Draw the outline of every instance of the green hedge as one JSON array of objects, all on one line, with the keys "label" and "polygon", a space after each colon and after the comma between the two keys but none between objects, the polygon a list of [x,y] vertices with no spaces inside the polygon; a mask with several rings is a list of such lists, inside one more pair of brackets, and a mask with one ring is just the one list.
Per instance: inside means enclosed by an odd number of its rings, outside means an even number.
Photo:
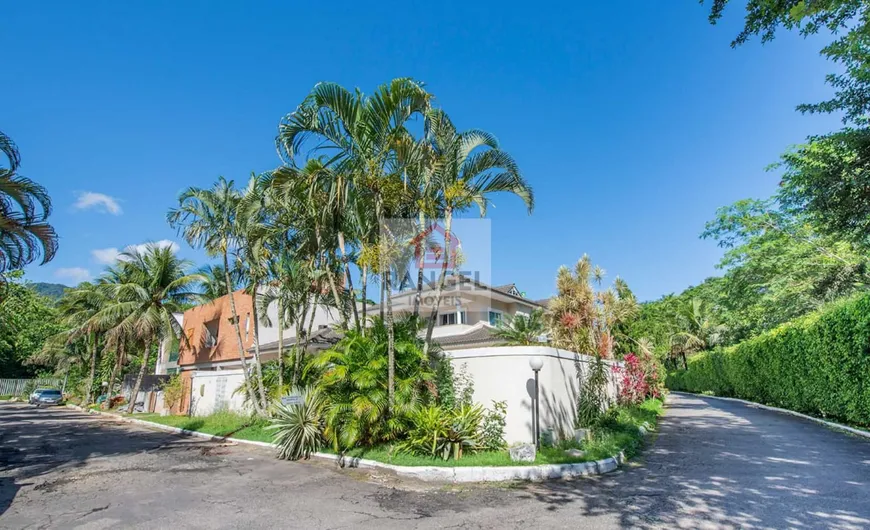
[{"label": "green hedge", "polygon": [[667,383],[669,389],[736,397],[822,417],[834,418],[854,424],[870,425],[870,293],[835,303],[803,318],[790,322],[759,336],[731,347],[699,354],[688,361],[688,369],[668,374]]}]

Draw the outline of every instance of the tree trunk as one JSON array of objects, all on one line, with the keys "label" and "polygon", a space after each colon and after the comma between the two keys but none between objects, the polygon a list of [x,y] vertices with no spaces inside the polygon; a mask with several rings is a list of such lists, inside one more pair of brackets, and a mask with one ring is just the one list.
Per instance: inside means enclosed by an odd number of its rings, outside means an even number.
[{"label": "tree trunk", "polygon": [[118,344],[118,349],[116,353],[116,360],[109,378],[106,393],[105,409],[109,409],[111,404],[111,400],[113,393],[114,382],[124,360],[124,352],[125,350],[124,343],[123,341]]},{"label": "tree trunk", "polygon": [[367,307],[368,309],[367,300],[367,265],[364,265],[361,270],[361,287],[362,309],[362,319],[360,332],[363,337],[365,334],[367,323]]},{"label": "tree trunk", "polygon": [[256,376],[261,406],[265,411],[268,407],[268,402],[266,393],[264,387],[262,373],[262,364],[260,360],[259,341],[259,334],[258,305],[257,301],[258,295],[258,278],[254,277],[252,280],[252,308],[254,347],[254,367],[257,375]]},{"label": "tree trunk", "polygon": [[243,372],[246,389],[247,393],[257,415],[263,415],[254,389],[251,383],[246,360],[244,347],[239,324],[239,319],[237,315],[229,269],[227,252],[223,251],[223,259],[225,271],[225,282],[231,309],[231,321],[234,327],[239,351],[240,361]]},{"label": "tree trunk", "polygon": [[89,337],[91,350],[89,371],[88,384],[84,400],[83,407],[87,408],[91,401],[94,383],[97,351],[97,343],[96,334],[92,332]]},{"label": "tree trunk", "polygon": [[339,310],[341,317],[341,323],[342,329],[348,329],[347,313],[346,309],[343,305],[335,283],[331,268],[330,263],[326,258],[326,253],[323,247],[319,226],[315,226],[315,234],[318,247],[321,251],[321,265],[327,278],[334,300],[335,306]]},{"label": "tree trunk", "polygon": [[358,310],[354,293],[350,269],[346,254],[344,236],[343,232],[339,231],[338,234],[339,248],[341,253],[344,270],[345,280],[350,297],[349,297],[356,330],[360,333],[360,320]]},{"label": "tree trunk", "polygon": [[283,396],[283,372],[284,368],[283,349],[283,330],[284,326],[283,317],[284,314],[283,301],[279,292],[277,303],[277,309],[278,313],[277,317],[278,327],[277,333],[278,347],[278,382],[279,394]]},{"label": "tree trunk", "polygon": [[392,412],[395,402],[395,357],[394,328],[392,304],[390,295],[391,291],[390,281],[390,273],[389,269],[385,275],[386,305],[386,322],[388,342],[388,399],[390,414]]},{"label": "tree trunk", "polygon": [[424,344],[424,357],[428,356],[433,333],[437,318],[443,291],[450,254],[452,215],[452,208],[447,208],[446,213],[445,232],[444,236],[445,246],[442,257],[443,260],[439,277],[434,307],[433,307],[428,320],[426,336]]},{"label": "tree trunk", "polygon": [[380,319],[384,322],[385,314],[385,291],[384,276],[382,272],[381,276],[380,289],[380,297],[379,306]]},{"label": "tree trunk", "polygon": [[[425,240],[419,242],[420,247],[418,251],[419,252],[418,261],[417,289],[415,293],[413,315],[415,320],[419,317],[420,311],[420,306],[422,298],[422,293],[424,278],[424,268],[423,268],[425,256]],[[419,225],[418,238],[422,236],[426,233],[425,218],[425,213],[421,211],[419,215]]]},{"label": "tree trunk", "polygon": [[[150,341],[146,340],[144,344],[144,351],[141,366],[131,394],[130,401],[127,412],[129,414],[133,414],[135,408],[136,402],[143,378],[147,370],[147,366],[150,355]],[[143,410],[144,412],[144,405]]]}]

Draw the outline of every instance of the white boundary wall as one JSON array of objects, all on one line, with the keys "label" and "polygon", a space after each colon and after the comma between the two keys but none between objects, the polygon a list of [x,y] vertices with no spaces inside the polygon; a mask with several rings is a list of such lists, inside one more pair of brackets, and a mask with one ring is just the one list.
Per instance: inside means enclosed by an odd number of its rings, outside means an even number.
[{"label": "white boundary wall", "polygon": [[227,410],[235,412],[246,412],[244,405],[244,392],[235,392],[244,382],[244,374],[242,370],[218,370],[214,371],[197,371],[193,373],[191,380],[191,397],[190,412],[191,416],[205,416],[221,410]]},{"label": "white boundary wall", "polygon": [[[464,366],[474,382],[474,401],[490,408],[493,401],[507,401],[507,411],[505,435],[508,444],[533,442],[534,374],[529,365],[529,360],[534,357],[542,358],[543,366],[539,373],[541,433],[551,432],[556,439],[572,438],[575,423],[578,392],[577,365],[584,373],[588,373],[589,363],[594,361],[593,357],[545,346],[509,346],[505,347],[487,347],[447,351],[443,352],[451,358],[456,373]],[[608,365],[608,396],[613,404],[617,394],[617,384],[612,369],[613,361],[605,361]]]}]

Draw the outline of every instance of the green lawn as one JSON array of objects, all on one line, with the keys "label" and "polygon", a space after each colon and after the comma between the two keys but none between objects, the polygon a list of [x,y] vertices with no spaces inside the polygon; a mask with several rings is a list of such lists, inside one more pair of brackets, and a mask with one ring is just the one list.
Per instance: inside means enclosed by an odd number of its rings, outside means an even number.
[{"label": "green lawn", "polygon": [[199,417],[175,416],[163,416],[156,414],[136,414],[132,418],[204,433],[241,439],[268,442],[272,441],[273,433],[265,429],[268,424],[267,420],[253,420],[249,417],[229,412],[220,412],[209,416]]},{"label": "green lawn", "polygon": [[0,400],[8,400],[12,398],[13,397],[15,397],[11,395],[0,395]]},{"label": "green lawn", "polygon": [[[643,446],[644,440],[637,427],[647,423],[654,426],[663,409],[662,400],[651,399],[636,407],[620,407],[596,430],[593,439],[579,443],[573,442],[563,443],[556,447],[544,447],[538,453],[535,462],[512,462],[507,451],[473,453],[465,455],[459,460],[445,460],[402,453],[385,446],[354,449],[348,452],[348,456],[405,466],[465,467],[472,466],[505,466],[574,463],[599,460],[613,456],[623,450],[628,457],[635,456]],[[240,439],[267,442],[272,442],[273,431],[266,429],[269,420],[253,420],[249,417],[229,412],[221,412],[206,417],[164,416],[153,414],[136,414],[133,418],[194,431]],[[573,457],[566,454],[565,449],[578,448],[586,452],[583,457]],[[333,452],[328,448],[324,448],[322,452]]]}]

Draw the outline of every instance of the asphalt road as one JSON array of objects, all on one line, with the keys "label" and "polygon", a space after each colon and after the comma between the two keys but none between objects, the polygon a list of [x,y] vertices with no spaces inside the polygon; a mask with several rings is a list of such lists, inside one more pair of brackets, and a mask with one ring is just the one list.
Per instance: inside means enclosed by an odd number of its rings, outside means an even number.
[{"label": "asphalt road", "polygon": [[801,419],[719,400],[673,395],[659,433],[641,459],[622,470],[602,477],[535,484],[468,486],[435,485],[403,481],[385,473],[341,470],[328,463],[277,461],[268,450],[208,442],[167,434],[61,408],[37,409],[17,404],[0,404],[0,528],[406,528],[787,528],[870,528],[870,442]]}]

